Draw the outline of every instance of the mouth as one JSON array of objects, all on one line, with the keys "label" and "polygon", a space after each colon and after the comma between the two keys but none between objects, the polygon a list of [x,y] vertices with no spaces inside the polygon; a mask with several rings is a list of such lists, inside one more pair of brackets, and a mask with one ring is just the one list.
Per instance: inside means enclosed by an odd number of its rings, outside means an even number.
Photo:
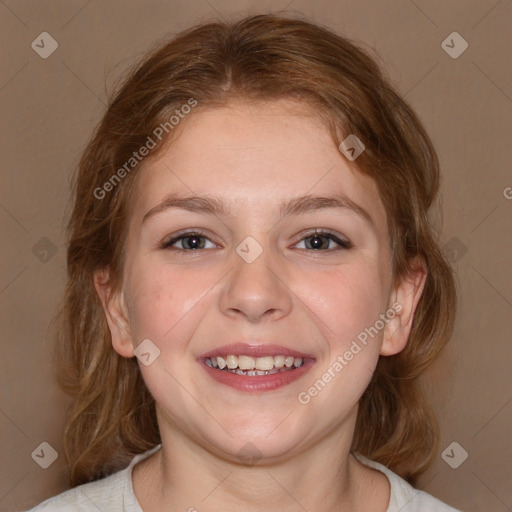
[{"label": "mouth", "polygon": [[211,378],[220,383],[242,391],[271,391],[291,383],[305,374],[315,362],[315,358],[282,347],[266,345],[247,345],[239,344],[220,348],[214,352],[200,357],[198,361]]}]

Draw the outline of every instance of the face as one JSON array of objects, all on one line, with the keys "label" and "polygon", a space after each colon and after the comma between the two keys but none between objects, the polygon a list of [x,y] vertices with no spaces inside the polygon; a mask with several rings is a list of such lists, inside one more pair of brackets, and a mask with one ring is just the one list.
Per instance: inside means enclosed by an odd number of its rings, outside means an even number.
[{"label": "face", "polygon": [[[386,213],[373,179],[355,171],[334,144],[325,126],[302,106],[288,99],[268,104],[233,104],[228,107],[193,112],[187,119],[180,136],[157,158],[142,169],[131,210],[122,290],[106,309],[115,351],[130,358],[143,339],[146,362],[139,360],[140,371],[157,404],[161,432],[175,428],[199,445],[234,461],[250,442],[262,457],[277,458],[300,452],[329,433],[342,432],[354,418],[358,400],[369,383],[380,353],[389,355],[402,349],[408,333],[402,314],[415,305],[414,294],[392,287],[390,250]],[[219,369],[224,360],[234,372]],[[236,366],[250,369],[236,373]]]}]

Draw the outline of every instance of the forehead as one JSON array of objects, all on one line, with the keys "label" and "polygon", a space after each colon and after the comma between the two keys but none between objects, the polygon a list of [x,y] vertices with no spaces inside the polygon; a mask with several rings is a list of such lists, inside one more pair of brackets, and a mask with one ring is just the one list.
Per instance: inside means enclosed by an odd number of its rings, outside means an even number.
[{"label": "forehead", "polygon": [[218,108],[197,109],[182,122],[177,135],[155,159],[148,162],[140,172],[137,182],[136,204],[132,205],[139,218],[172,192],[199,196],[204,194],[221,198],[228,206],[248,212],[252,208],[263,208],[300,195],[344,195],[367,210],[378,230],[385,229],[385,212],[374,180],[356,170],[352,163],[346,160],[336,146],[327,128],[311,108],[292,100],[277,100],[269,103],[234,103]]}]

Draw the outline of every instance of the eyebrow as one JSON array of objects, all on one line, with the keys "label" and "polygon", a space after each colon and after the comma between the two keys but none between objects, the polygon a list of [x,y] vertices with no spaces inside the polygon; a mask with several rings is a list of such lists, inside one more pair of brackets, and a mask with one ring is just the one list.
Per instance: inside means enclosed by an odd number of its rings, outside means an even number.
[{"label": "eyebrow", "polygon": [[[318,210],[332,208],[349,210],[355,213],[362,218],[373,228],[374,224],[372,219],[368,212],[362,207],[344,195],[330,196],[323,196],[303,195],[286,200],[281,204],[279,209],[280,219],[288,215],[298,215]],[[212,214],[218,216],[229,216],[229,211],[224,202],[218,198],[211,196],[184,196],[173,193],[170,194],[160,203],[147,212],[142,219],[142,224],[150,218],[158,214],[171,208],[177,208],[196,213]]]}]

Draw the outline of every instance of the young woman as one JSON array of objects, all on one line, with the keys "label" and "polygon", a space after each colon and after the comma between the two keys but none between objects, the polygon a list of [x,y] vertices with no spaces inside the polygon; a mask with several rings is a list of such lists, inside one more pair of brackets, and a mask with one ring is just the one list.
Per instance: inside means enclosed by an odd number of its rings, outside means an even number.
[{"label": "young woman", "polygon": [[437,423],[417,381],[447,343],[453,328],[456,300],[453,276],[427,219],[439,189],[439,160],[418,118],[388,83],[372,58],[354,44],[313,23],[263,14],[233,23],[212,23],[193,28],[160,45],[139,64],[113,98],[78,167],[74,210],[69,224],[68,283],[59,344],[64,383],[76,396],[65,430],[65,447],[71,470],[71,489],[32,510],[212,511],[249,511],[442,512],[455,510],[412,486],[437,454]]}]

